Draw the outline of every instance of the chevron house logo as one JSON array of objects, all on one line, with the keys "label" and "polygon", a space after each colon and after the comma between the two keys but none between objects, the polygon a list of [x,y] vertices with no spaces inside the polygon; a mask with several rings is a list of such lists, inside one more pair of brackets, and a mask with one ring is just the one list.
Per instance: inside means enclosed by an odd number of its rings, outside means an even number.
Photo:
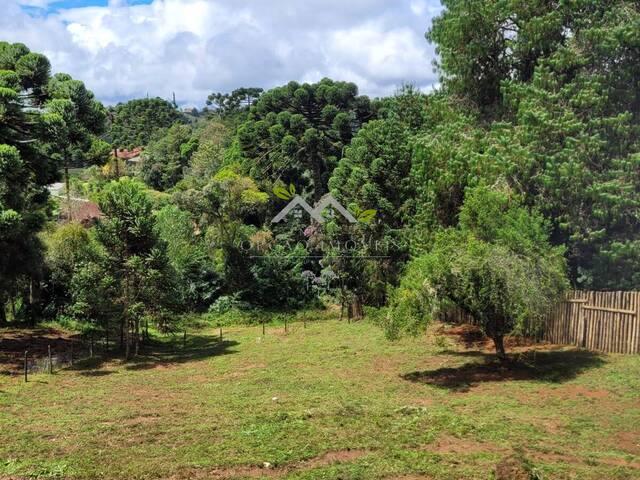
[{"label": "chevron house logo", "polygon": [[359,211],[352,213],[330,194],[324,195],[318,202],[315,207],[311,207],[301,196],[296,194],[295,186],[291,183],[288,189],[282,186],[277,186],[272,189],[275,196],[284,200],[289,200],[289,202],[271,221],[271,223],[278,223],[286,220],[291,215],[299,217],[305,210],[311,218],[321,224],[325,222],[325,217],[324,212],[329,208],[343,216],[347,222],[352,224],[360,222],[363,223],[369,223],[374,219],[377,212],[373,209]]}]

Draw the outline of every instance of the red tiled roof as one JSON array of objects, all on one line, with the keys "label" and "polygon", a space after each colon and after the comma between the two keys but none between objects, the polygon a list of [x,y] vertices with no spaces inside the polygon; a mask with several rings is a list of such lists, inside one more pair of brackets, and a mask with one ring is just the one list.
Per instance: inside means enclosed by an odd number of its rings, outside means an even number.
[{"label": "red tiled roof", "polygon": [[142,147],[137,147],[131,150],[123,149],[117,149],[117,157],[126,160],[136,157],[140,155],[142,151]]}]

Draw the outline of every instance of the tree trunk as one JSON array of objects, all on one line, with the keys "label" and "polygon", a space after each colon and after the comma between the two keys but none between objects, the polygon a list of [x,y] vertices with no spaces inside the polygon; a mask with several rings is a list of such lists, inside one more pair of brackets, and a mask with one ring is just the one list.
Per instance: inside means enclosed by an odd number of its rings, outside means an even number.
[{"label": "tree trunk", "polygon": [[496,353],[498,358],[503,363],[506,359],[506,355],[504,345],[504,339],[503,335],[495,335],[493,338],[494,344],[496,349]]},{"label": "tree trunk", "polygon": [[139,352],[140,336],[140,329],[139,320],[137,317],[134,324],[135,331],[134,336],[135,343],[134,356],[138,356]]},{"label": "tree trunk", "polygon": [[64,171],[65,181],[66,193],[68,222],[72,220],[72,213],[71,202],[70,189],[70,185],[69,168],[68,163],[65,159]]},{"label": "tree trunk", "polygon": [[362,303],[359,295],[355,295],[351,300],[348,307],[348,319],[361,320],[364,316]]},{"label": "tree trunk", "polygon": [[126,321],[125,336],[125,360],[129,360],[130,356],[130,349],[131,345],[130,336],[131,325],[129,320]]},{"label": "tree trunk", "polygon": [[115,166],[115,171],[116,179],[119,179],[120,174],[119,169],[119,162],[117,148],[114,148]]}]

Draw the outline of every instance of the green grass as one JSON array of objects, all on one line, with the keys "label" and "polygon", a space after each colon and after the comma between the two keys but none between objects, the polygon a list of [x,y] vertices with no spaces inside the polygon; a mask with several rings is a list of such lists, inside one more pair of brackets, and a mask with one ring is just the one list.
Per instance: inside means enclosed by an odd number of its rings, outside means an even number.
[{"label": "green grass", "polygon": [[226,328],[222,344],[214,328],[190,335],[186,349],[166,342],[127,365],[116,359],[86,363],[50,375],[37,373],[26,385],[19,376],[0,376],[0,478],[45,477],[74,478],[154,478],[187,479],[234,478],[341,479],[493,478],[494,464],[514,451],[527,458],[534,478],[640,478],[640,356],[600,356],[569,348],[525,353],[518,367],[496,370],[489,352],[464,349],[451,337],[431,335],[388,343],[379,328],[367,322],[352,323],[329,321],[290,324],[286,335],[281,326],[269,326],[263,339],[260,326]]}]

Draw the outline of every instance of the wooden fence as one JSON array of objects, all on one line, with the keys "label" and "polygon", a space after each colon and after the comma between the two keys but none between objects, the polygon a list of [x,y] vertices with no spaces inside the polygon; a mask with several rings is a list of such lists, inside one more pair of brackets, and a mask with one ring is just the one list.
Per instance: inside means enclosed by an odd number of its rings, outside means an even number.
[{"label": "wooden fence", "polygon": [[551,313],[545,325],[543,338],[553,343],[572,344],[593,350],[614,353],[640,353],[640,292],[605,292],[575,291],[570,293],[566,301],[558,305]]},{"label": "wooden fence", "polygon": [[[587,349],[611,353],[640,354],[640,292],[613,292],[573,291],[567,296],[567,300],[559,304],[551,311],[542,328],[542,339],[552,343],[576,345]],[[440,319],[453,323],[474,323],[473,318],[462,310],[455,308],[442,315]]]}]

